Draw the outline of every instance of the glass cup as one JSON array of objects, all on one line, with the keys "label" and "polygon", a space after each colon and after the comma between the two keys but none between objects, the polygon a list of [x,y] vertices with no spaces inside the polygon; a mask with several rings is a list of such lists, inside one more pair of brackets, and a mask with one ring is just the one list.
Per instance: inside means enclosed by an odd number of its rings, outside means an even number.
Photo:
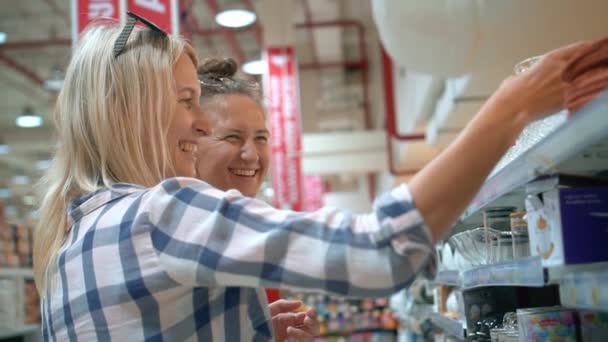
[{"label": "glass cup", "polygon": [[514,66],[514,71],[516,75],[518,75],[526,71],[531,68],[534,64],[543,58],[543,55],[538,55],[540,56],[535,56],[525,59]]}]

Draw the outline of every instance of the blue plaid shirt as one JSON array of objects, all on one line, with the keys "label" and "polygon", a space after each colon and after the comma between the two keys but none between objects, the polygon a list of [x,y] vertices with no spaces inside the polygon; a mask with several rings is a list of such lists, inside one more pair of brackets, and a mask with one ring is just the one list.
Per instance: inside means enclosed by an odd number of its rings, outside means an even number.
[{"label": "blue plaid shirt", "polygon": [[406,185],[399,187],[377,199],[372,213],[358,216],[342,210],[325,208],[316,212],[302,213],[275,209],[261,201],[245,197],[235,190],[222,192],[199,180],[188,178],[171,178],[150,189],[121,184],[87,195],[73,202],[69,215],[71,229],[58,255],[58,263],[48,280],[48,288],[42,303],[42,327],[45,340],[74,341],[194,341],[198,340],[263,341],[272,339],[272,329],[266,297],[262,288],[281,288],[299,291],[317,291],[336,295],[364,297],[386,296],[408,285],[419,272],[434,272],[435,265],[430,235],[412,201]]}]

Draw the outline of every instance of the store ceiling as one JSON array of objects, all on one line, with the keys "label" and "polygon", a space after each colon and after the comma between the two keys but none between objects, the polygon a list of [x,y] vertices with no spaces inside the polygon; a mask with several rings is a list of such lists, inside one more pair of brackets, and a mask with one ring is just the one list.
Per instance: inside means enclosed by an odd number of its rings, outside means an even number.
[{"label": "store ceiling", "polygon": [[[56,92],[45,87],[46,81],[51,78],[54,70],[64,70],[68,62],[71,48],[70,29],[70,0],[21,0],[11,2],[11,6],[5,6],[0,14],[0,32],[7,33],[7,42],[0,45],[0,143],[8,144],[10,151],[6,154],[0,154],[0,190],[7,187],[12,190],[12,198],[4,200],[20,206],[24,204],[23,195],[32,194],[32,185],[42,173],[38,166],[39,161],[49,159],[54,144],[53,135],[52,113]],[[241,63],[259,57],[262,35],[260,29],[265,23],[257,23],[248,28],[239,30],[225,30],[216,25],[213,18],[217,10],[238,6],[248,8],[257,7],[255,0],[180,0],[180,5],[183,10],[182,33],[190,37],[201,56],[231,56]],[[334,35],[302,28],[296,30],[296,49],[300,63],[311,66],[316,63],[335,62],[337,56],[349,56],[357,53],[356,31],[345,28],[333,27],[345,34]],[[369,14],[369,0],[294,0],[293,23],[356,18],[371,27],[372,20]],[[18,128],[14,122],[27,106],[45,119],[40,128]],[[31,178],[25,185],[15,184],[15,175],[26,175]],[[331,41],[323,37],[339,36],[341,41]],[[33,201],[31,196],[25,200],[26,206]]]}]

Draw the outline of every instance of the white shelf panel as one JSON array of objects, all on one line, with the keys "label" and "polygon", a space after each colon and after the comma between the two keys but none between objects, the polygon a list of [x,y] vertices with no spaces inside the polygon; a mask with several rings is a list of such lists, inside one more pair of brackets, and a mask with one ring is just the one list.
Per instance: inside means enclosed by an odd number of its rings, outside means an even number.
[{"label": "white shelf panel", "polygon": [[21,336],[31,334],[29,333],[34,333],[40,330],[40,325],[36,324],[31,324],[29,325],[24,325],[20,327],[14,328],[9,329],[0,327],[0,339],[4,339]]},{"label": "white shelf panel", "polygon": [[564,274],[559,280],[560,296],[562,305],[575,308],[596,310],[608,312],[608,287],[605,285],[608,284],[608,268],[605,263],[602,270],[594,271],[581,271]]},{"label": "white shelf panel", "polygon": [[433,313],[430,317],[431,322],[437,327],[444,332],[449,335],[455,337],[463,342],[466,338],[466,330],[465,323],[460,321],[455,320],[444,316],[438,313]]},{"label": "white shelf panel", "polygon": [[433,281],[434,284],[460,287],[461,285],[460,272],[457,270],[444,270],[438,272],[436,277]]},{"label": "white shelf panel", "polygon": [[473,288],[487,286],[517,286],[540,287],[545,286],[544,273],[541,261],[541,257],[533,256],[502,263],[481,266],[467,270],[461,273],[462,288]]},{"label": "white shelf panel", "polygon": [[[602,142],[608,137],[608,92],[605,92],[578,113],[534,145],[520,154],[514,157],[512,161],[504,166],[487,180],[480,191],[466,210],[462,218],[465,219],[490,204],[498,203],[497,200],[519,188],[541,175],[562,170],[582,172],[608,168],[608,158],[602,155],[589,157],[586,150]],[[561,163],[572,160],[577,162],[566,165],[562,168]],[[597,153],[605,153],[604,150]]]},{"label": "white shelf panel", "polygon": [[8,267],[0,267],[0,277],[20,277],[28,279],[33,279],[33,269],[31,268],[20,268],[14,267],[16,268]]},{"label": "white shelf panel", "polygon": [[542,265],[540,257],[534,256],[496,264],[478,266],[464,271],[450,270],[439,271],[433,283],[440,285],[454,286],[466,289],[489,286],[518,286],[541,287],[546,284]]}]

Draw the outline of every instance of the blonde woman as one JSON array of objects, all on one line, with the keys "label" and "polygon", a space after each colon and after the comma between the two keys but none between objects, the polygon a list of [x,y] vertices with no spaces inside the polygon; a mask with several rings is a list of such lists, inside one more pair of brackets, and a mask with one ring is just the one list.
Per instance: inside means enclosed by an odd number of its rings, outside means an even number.
[{"label": "blonde woman", "polygon": [[479,187],[491,169],[526,124],[562,106],[563,99],[559,77],[563,63],[578,46],[552,52],[527,73],[506,81],[452,146],[413,179],[410,185],[403,185],[377,199],[374,212],[360,217],[329,208],[313,213],[295,213],[275,209],[232,190],[223,192],[194,177],[197,143],[211,129],[199,107],[200,88],[196,72],[196,55],[184,41],[165,34],[147,22],[145,29],[133,28],[138,18],[130,14],[126,27],[91,27],[82,38],[67,68],[64,88],[58,96],[56,112],[57,150],[45,180],[35,243],[35,279],[42,298],[42,324],[45,340],[183,341],[188,340],[262,341],[272,339],[270,316],[262,287],[287,288],[353,296],[385,296],[409,284],[416,274],[434,272],[432,243],[441,237]]}]

